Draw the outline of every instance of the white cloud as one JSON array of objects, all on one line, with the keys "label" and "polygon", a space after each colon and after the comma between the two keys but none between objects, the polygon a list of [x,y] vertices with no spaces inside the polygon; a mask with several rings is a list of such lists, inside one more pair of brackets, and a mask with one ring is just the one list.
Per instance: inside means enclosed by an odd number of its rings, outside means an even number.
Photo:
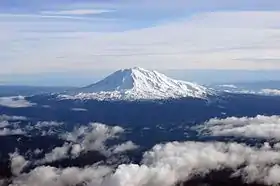
[{"label": "white cloud", "polygon": [[10,156],[11,166],[11,170],[12,174],[16,176],[20,175],[21,172],[24,168],[25,167],[29,164],[29,160],[28,162],[23,156],[18,154],[18,152],[13,152],[15,153],[9,154]]},{"label": "white cloud", "polygon": [[47,166],[42,166],[36,168],[27,174],[23,174],[16,178],[14,180],[11,186],[22,186],[26,185],[31,186],[59,186],[74,185],[83,184],[95,186],[101,185],[102,180],[103,182],[103,177],[107,175],[111,170],[110,168],[106,167],[97,166],[93,166],[82,168],[72,167],[61,169],[56,168]]},{"label": "white cloud", "polygon": [[[5,69],[0,72],[1,74],[22,73],[20,74],[29,73],[72,71],[88,71],[92,69],[113,69],[124,68],[134,66],[143,66],[144,68],[159,69],[248,69],[252,70],[259,69],[280,69],[280,64],[276,62],[280,57],[278,50],[279,44],[280,32],[277,19],[280,15],[277,11],[233,11],[229,12],[217,12],[201,13],[180,21],[158,25],[149,28],[129,30],[122,32],[106,32],[100,33],[89,31],[89,25],[85,25],[87,31],[82,31],[84,27],[73,21],[70,25],[64,27],[72,31],[61,31],[51,32],[42,30],[39,32],[28,32],[23,35],[20,28],[13,31],[9,31],[11,26],[7,25],[4,30],[8,30],[3,38],[3,46],[1,58],[6,59]],[[44,27],[33,26],[36,23],[30,23],[30,26],[25,26],[27,30]],[[18,37],[18,43],[11,42]],[[26,55],[29,50],[31,55]],[[160,68],[157,61],[161,62]],[[59,28],[60,23],[57,27],[50,28]],[[75,28],[74,32],[70,29]]]},{"label": "white cloud", "polygon": [[111,127],[103,124],[97,123],[92,123],[87,126],[80,126],[82,127],[76,129],[72,132],[65,135],[62,137],[69,141],[80,144],[83,150],[86,151],[95,150],[102,151],[106,151],[105,143],[108,139],[112,139],[118,137],[118,134],[124,133],[124,129],[118,126]]},{"label": "white cloud", "polygon": [[87,109],[81,108],[73,108],[70,110],[79,112],[83,112],[87,111]]},{"label": "white cloud", "polygon": [[25,133],[22,129],[18,128],[16,128],[18,123],[14,121],[22,121],[27,120],[27,118],[23,116],[11,116],[7,115],[3,114],[5,115],[0,115],[0,136],[13,135],[21,134],[25,134]]},{"label": "white cloud", "polygon": [[16,135],[22,135],[26,133],[21,129],[14,129],[4,128],[0,128],[0,136]]},{"label": "white cloud", "polygon": [[91,166],[83,168],[72,167],[63,169],[42,166],[36,168],[29,173],[24,173],[13,179],[13,185],[46,185],[62,186],[70,184],[74,185],[84,183],[85,185],[104,186],[111,186],[115,185],[122,186],[142,186],[146,185],[153,186],[170,186],[176,183],[190,179],[196,175],[202,176],[214,170],[222,170],[228,168],[232,168],[235,172],[233,176],[241,175],[246,182],[256,182],[271,185],[279,184],[280,180],[278,175],[280,170],[278,165],[280,162],[279,156],[280,152],[272,147],[266,148],[256,148],[234,143],[222,143],[216,142],[212,143],[190,142],[169,142],[171,143],[157,145],[151,150],[145,153],[143,157],[142,164],[125,164],[121,165],[114,171],[107,167],[103,167]]},{"label": "white cloud", "polygon": [[0,121],[0,129],[3,128],[4,128],[10,125],[8,121]]},{"label": "white cloud", "polygon": [[113,147],[113,153],[120,153],[128,151],[134,150],[138,148],[138,146],[131,141],[127,141],[127,142],[117,145]]},{"label": "white cloud", "polygon": [[60,126],[64,124],[63,122],[49,121],[41,121],[37,122],[35,126],[36,128],[51,127],[55,127]]},{"label": "white cloud", "polygon": [[237,89],[238,87],[232,84],[224,84],[222,85],[217,85],[220,87],[226,88]]},{"label": "white cloud", "polygon": [[45,11],[41,12],[42,14],[53,15],[90,15],[101,14],[111,12],[114,10],[104,9],[75,9],[73,10],[68,10],[52,11]]},{"label": "white cloud", "polygon": [[53,121],[39,121],[35,123],[29,123],[23,127],[22,128],[23,130],[27,132],[31,132],[31,133],[35,131],[38,135],[38,131],[42,136],[51,135],[55,135],[59,131],[57,130],[65,124],[63,122]]},{"label": "white cloud", "polygon": [[71,147],[71,152],[70,152],[72,157],[76,157],[79,156],[79,155],[83,150],[82,146],[79,144],[73,144]]},{"label": "white cloud", "polygon": [[207,134],[208,133],[215,136],[238,136],[255,138],[274,139],[280,140],[280,116],[267,116],[259,115],[255,117],[244,117],[240,118],[234,117],[230,117],[223,119],[214,118],[203,124],[198,127],[201,131]]},{"label": "white cloud", "polygon": [[63,169],[59,169],[51,167],[37,167],[29,173],[22,174],[14,179],[12,185],[42,185],[46,185],[62,186],[71,184],[76,185],[82,183],[89,186],[142,186],[146,185],[153,186],[170,186],[181,181],[185,181],[190,179],[195,176],[202,176],[214,170],[232,169],[234,173],[232,176],[241,175],[246,182],[254,182],[263,183],[269,185],[274,185],[279,184],[279,172],[280,154],[279,150],[272,147],[266,148],[262,147],[260,148],[250,147],[242,144],[232,143],[211,142],[206,143],[198,142],[169,142],[171,143],[157,145],[152,149],[144,154],[141,164],[123,164],[118,166],[115,171],[107,167],[103,167],[91,166],[83,168],[78,168],[74,167]]},{"label": "white cloud", "polygon": [[56,147],[49,153],[45,154],[44,158],[35,162],[38,164],[43,164],[47,162],[51,162],[66,158],[74,158],[80,155],[81,152],[95,151],[99,151],[105,155],[109,155],[112,153],[119,153],[137,148],[135,144],[130,141],[123,144],[117,145],[110,149],[106,146],[105,142],[110,139],[113,139],[119,137],[118,135],[124,132],[124,129],[118,126],[113,127],[98,123],[91,123],[86,126],[82,126],[78,128],[74,129],[74,131],[64,134],[61,137],[69,142],[60,147]]},{"label": "white cloud", "polygon": [[43,151],[42,149],[38,149],[38,148],[34,150],[34,154],[37,155],[41,154]]},{"label": "white cloud", "polygon": [[279,96],[280,94],[280,90],[278,89],[262,89],[261,92],[262,94],[269,95],[274,95]]},{"label": "white cloud", "polygon": [[11,121],[20,120],[23,121],[21,120],[26,120],[28,119],[24,116],[11,116],[7,115],[3,114],[5,115],[0,115],[0,121],[5,121],[6,120]]},{"label": "white cloud", "polygon": [[70,150],[71,146],[71,144],[66,143],[61,147],[55,147],[51,152],[47,153],[43,159],[38,161],[37,163],[42,164],[47,162],[51,162],[66,158],[68,157],[68,151]]},{"label": "white cloud", "polygon": [[257,149],[234,143],[209,143],[187,142],[184,143],[174,142],[163,145],[157,145],[150,151],[144,154],[143,163],[142,165],[121,165],[108,181],[108,185],[113,185],[113,183],[120,182],[120,186],[125,186],[129,185],[136,186],[146,185],[153,186],[169,186],[173,185],[179,181],[184,181],[189,179],[196,175],[202,176],[207,173],[213,170],[221,170],[226,168],[230,168],[238,170],[238,167],[245,164],[244,170],[251,166],[255,166],[258,172],[247,170],[246,178],[244,173],[244,179],[249,180],[275,184],[279,183],[279,179],[274,179],[274,178],[271,172],[276,172],[280,170],[274,170],[274,164],[280,163],[279,152],[272,150],[267,150]]},{"label": "white cloud", "polygon": [[26,100],[25,97],[21,96],[17,96],[13,97],[0,97],[0,106],[8,107],[13,108],[30,107],[34,106],[35,105],[37,104],[33,103],[32,103]]}]

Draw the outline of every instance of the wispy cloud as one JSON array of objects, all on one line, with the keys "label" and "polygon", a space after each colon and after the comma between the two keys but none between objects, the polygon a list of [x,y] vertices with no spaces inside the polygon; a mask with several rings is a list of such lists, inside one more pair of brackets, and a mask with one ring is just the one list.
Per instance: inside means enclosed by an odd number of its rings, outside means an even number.
[{"label": "wispy cloud", "polygon": [[93,15],[106,13],[113,12],[113,10],[105,9],[74,9],[72,10],[68,10],[52,11],[42,11],[41,14],[54,15]]},{"label": "wispy cloud", "polygon": [[[60,14],[62,15],[56,14],[0,14],[0,22],[2,19],[4,23],[10,22],[11,23],[16,23],[19,21],[23,21],[29,23],[35,22],[39,20],[44,21],[51,20],[52,22],[59,21],[64,21],[68,19],[79,20],[93,21],[100,20],[105,21],[110,19],[97,18],[91,17],[92,18],[79,16],[73,15],[66,15]],[[48,31],[46,30],[45,30],[46,32]]]},{"label": "wispy cloud", "polygon": [[[244,69],[248,70],[267,69],[280,69],[280,64],[275,60],[267,60],[263,61],[260,59],[280,59],[279,49],[280,31],[278,20],[280,13],[280,5],[278,1],[245,1],[238,0],[230,3],[219,0],[204,1],[180,0],[172,2],[166,0],[158,1],[121,1],[117,3],[113,1],[107,2],[93,1],[95,2],[81,1],[75,3],[65,0],[64,4],[51,1],[48,6],[40,1],[33,9],[19,15],[7,12],[0,17],[1,24],[0,29],[0,65],[5,65],[5,70],[0,69],[0,74],[28,74],[58,72],[75,72],[84,70],[105,69],[114,69],[138,66],[154,69],[223,69]],[[160,60],[161,66],[157,65]]]},{"label": "wispy cloud", "polygon": [[[109,32],[98,33],[93,30],[93,22],[84,21],[74,22],[64,21],[57,22],[53,21],[43,22],[33,21],[23,25],[19,21],[12,24],[4,24],[2,31],[12,29],[13,32],[7,32],[2,43],[8,44],[1,47],[3,52],[0,56],[6,62],[5,67],[0,73],[25,73],[44,72],[75,71],[93,69],[113,69],[124,68],[134,66],[142,66],[146,68],[159,68],[158,61],[161,61],[160,68],[165,69],[175,68],[196,69],[248,69],[252,70],[261,69],[280,69],[280,64],[274,61],[267,61],[263,62],[250,60],[242,61],[234,60],[239,58],[246,59],[280,58],[278,50],[279,46],[280,33],[280,29],[277,28],[278,22],[276,18],[280,16],[280,12],[248,11],[243,12],[221,12],[199,13],[194,16],[188,18],[180,21],[155,26],[150,28],[129,30],[122,32],[115,33]],[[102,22],[96,22],[97,26],[110,29],[116,28],[112,22]],[[21,30],[25,30],[24,35]]]}]

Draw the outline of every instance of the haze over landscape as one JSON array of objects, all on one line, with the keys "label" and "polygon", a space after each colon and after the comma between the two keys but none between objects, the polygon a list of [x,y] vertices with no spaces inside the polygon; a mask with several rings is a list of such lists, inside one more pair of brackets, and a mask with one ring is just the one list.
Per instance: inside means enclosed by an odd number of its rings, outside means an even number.
[{"label": "haze over landscape", "polygon": [[[205,83],[221,82],[224,76],[229,76],[230,82],[243,81],[254,81],[252,76],[259,80],[279,80],[279,54],[278,50],[279,46],[279,2],[275,0],[264,1],[256,0],[225,2],[221,0],[209,0],[205,1],[181,0],[172,1],[162,0],[149,2],[145,0],[135,1],[122,0],[118,1],[91,1],[87,0],[77,1],[64,0],[58,1],[31,1],[27,3],[21,0],[8,1],[4,0],[0,3],[1,41],[1,50],[0,61],[5,67],[0,70],[1,83],[9,84],[50,85],[64,85],[71,86],[70,81],[79,86],[101,79],[111,72],[123,68],[138,66],[149,69],[153,69],[184,80],[197,81]],[[168,70],[176,70],[172,73]],[[178,69],[181,75],[177,75]]]}]

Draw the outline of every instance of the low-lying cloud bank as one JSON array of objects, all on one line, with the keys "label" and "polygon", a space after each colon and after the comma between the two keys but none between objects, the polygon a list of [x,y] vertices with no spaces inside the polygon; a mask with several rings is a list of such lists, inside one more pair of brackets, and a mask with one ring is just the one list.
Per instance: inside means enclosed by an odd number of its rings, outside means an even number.
[{"label": "low-lying cloud bank", "polygon": [[[202,177],[214,171],[232,170],[231,178],[239,177],[246,183],[256,183],[268,185],[275,185],[280,184],[280,143],[272,145],[266,143],[260,147],[254,147],[243,144],[236,143],[214,142],[195,142],[191,141],[181,142],[172,142],[156,145],[150,150],[144,153],[142,159],[141,163],[137,164],[128,163],[109,166],[101,162],[83,167],[77,167],[59,168],[45,165],[45,163],[54,162],[66,158],[74,158],[84,153],[91,151],[98,151],[107,157],[113,156],[118,159],[120,153],[139,148],[133,142],[129,141],[109,145],[107,142],[111,140],[116,141],[126,130],[118,126],[109,126],[98,123],[90,123],[90,124],[76,128],[71,132],[66,133],[59,136],[66,141],[62,146],[56,147],[49,152],[43,154],[42,159],[36,160],[31,160],[21,155],[17,152],[10,154],[11,167],[11,171],[13,175],[10,186],[67,186],[72,185],[76,186],[80,185],[89,186],[173,186],[179,183],[190,180],[197,176]],[[260,116],[254,117],[244,117],[240,118],[232,117],[221,119],[214,118],[202,125],[197,128],[206,134],[218,136],[237,136],[280,140],[279,133],[280,135],[280,116]],[[45,126],[59,126],[62,124],[55,122],[41,124]],[[36,166],[28,172],[26,172],[29,165]],[[39,153],[43,152],[38,149]]]},{"label": "low-lying cloud bank", "polygon": [[2,114],[4,115],[0,115],[0,121],[23,121],[27,120],[27,117],[23,116],[13,116]]},{"label": "low-lying cloud bank", "polygon": [[208,135],[209,134],[215,136],[230,136],[245,137],[254,138],[271,139],[280,140],[280,116],[267,116],[259,115],[255,117],[243,117],[239,118],[235,117],[230,117],[223,119],[213,118],[197,128],[203,133]]},{"label": "low-lying cloud bank", "polygon": [[261,92],[266,95],[269,95],[280,96],[280,90],[278,89],[262,89]]},{"label": "low-lying cloud bank", "polygon": [[[250,147],[242,144],[232,143],[213,142],[209,143],[197,142],[171,142],[166,144],[159,144],[149,151],[144,154],[141,164],[124,164],[120,165],[115,169],[109,167],[98,165],[98,164],[82,168],[72,167],[61,169],[48,166],[40,166],[32,170],[28,173],[23,173],[14,177],[11,186],[21,186],[25,185],[32,186],[50,186],[84,185],[91,186],[172,186],[180,182],[186,181],[197,175],[203,176],[210,172],[216,170],[233,169],[232,177],[241,176],[245,183],[258,183],[270,185],[275,185],[280,183],[280,165],[280,155],[279,148],[269,147],[268,149],[268,144],[260,148]],[[26,162],[19,158],[16,168],[20,168]]]},{"label": "low-lying cloud bank", "polygon": [[31,107],[36,105],[36,103],[32,103],[25,99],[25,97],[21,96],[15,96],[13,97],[0,97],[0,106],[8,107],[13,108],[14,108]]},{"label": "low-lying cloud bank", "polygon": [[1,129],[0,127],[0,136],[4,136],[15,135],[22,135],[27,134],[21,129],[15,129],[3,128]]},{"label": "low-lying cloud bank", "polygon": [[88,185],[97,186],[102,184],[103,177],[107,175],[111,170],[109,167],[105,167],[94,165],[88,167],[82,168],[72,167],[61,169],[49,166],[41,166],[36,168],[29,173],[21,175],[13,179],[13,183],[9,185],[11,186],[65,186],[74,185],[72,186],[79,185]]}]

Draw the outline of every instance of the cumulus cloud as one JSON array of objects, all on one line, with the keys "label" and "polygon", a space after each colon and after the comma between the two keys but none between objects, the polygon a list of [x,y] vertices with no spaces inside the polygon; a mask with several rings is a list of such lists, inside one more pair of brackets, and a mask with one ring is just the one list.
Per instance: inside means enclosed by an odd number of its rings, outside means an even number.
[{"label": "cumulus cloud", "polygon": [[41,154],[43,151],[42,149],[38,149],[38,148],[34,150],[34,154],[37,155]]},{"label": "cumulus cloud", "polygon": [[81,145],[79,144],[73,144],[71,147],[71,152],[70,152],[72,156],[72,157],[76,157],[80,154],[83,149]]},{"label": "cumulus cloud", "polygon": [[52,162],[58,160],[63,159],[68,157],[68,151],[70,150],[71,146],[70,144],[66,143],[61,147],[55,147],[51,152],[47,153],[43,159],[38,161],[37,163],[41,163]]},{"label": "cumulus cloud", "polygon": [[11,167],[11,171],[13,175],[18,176],[24,168],[25,167],[28,165],[29,161],[27,161],[21,154],[20,156],[18,152],[13,152],[15,153],[9,154],[10,155]]},{"label": "cumulus cloud", "polygon": [[95,151],[99,151],[105,155],[109,155],[112,153],[119,153],[135,149],[137,147],[134,143],[130,141],[120,145],[116,145],[115,147],[111,148],[107,147],[105,143],[107,140],[117,138],[119,134],[123,133],[124,129],[118,126],[113,126],[113,127],[98,123],[90,123],[89,125],[80,127],[75,129],[71,132],[65,134],[61,136],[61,138],[68,141],[67,143],[60,147],[56,147],[50,152],[46,154],[42,160],[37,161],[37,163],[42,164],[42,163],[51,162],[66,158],[74,158],[80,155],[81,152]]},{"label": "cumulus cloud", "polygon": [[203,133],[209,133],[214,136],[238,136],[256,138],[273,139],[280,140],[280,116],[267,116],[259,115],[255,117],[243,117],[239,118],[235,117],[229,117],[224,119],[220,119],[216,118],[211,119],[204,124],[199,126],[198,129]]},{"label": "cumulus cloud", "polygon": [[16,135],[22,135],[27,133],[25,132],[21,129],[15,129],[3,128],[1,129],[0,127],[0,136]]},{"label": "cumulus cloud", "polygon": [[107,167],[97,166],[91,166],[83,168],[71,167],[63,169],[60,169],[48,166],[41,166],[36,168],[29,173],[21,175],[13,180],[12,186],[22,186],[26,185],[31,186],[55,186],[78,185],[89,185],[96,186],[101,185],[104,176],[111,172],[111,169]]},{"label": "cumulus cloud", "polygon": [[182,181],[186,181],[196,176],[202,176],[214,170],[233,169],[233,176],[241,176],[247,183],[256,182],[271,185],[275,185],[280,183],[279,174],[280,153],[278,149],[262,147],[261,148],[251,147],[241,144],[233,143],[211,142],[171,142],[164,144],[158,144],[149,151],[144,154],[141,164],[125,164],[119,165],[114,171],[107,167],[103,167],[91,166],[83,168],[77,168],[75,167],[63,169],[59,169],[51,167],[38,167],[28,173],[22,174],[14,179],[12,185],[50,185],[59,186],[85,184],[83,185],[106,186],[160,186],[171,186]]},{"label": "cumulus cloud", "polygon": [[3,128],[4,128],[10,125],[8,121],[0,121],[0,129]]},{"label": "cumulus cloud", "polygon": [[[167,143],[168,144],[157,145],[150,151],[145,153],[141,165],[120,165],[114,174],[109,178],[111,179],[105,181],[106,185],[112,185],[118,182],[123,186],[131,185],[134,186],[142,186],[146,185],[153,186],[170,186],[181,181],[186,181],[197,175],[201,176],[208,173],[213,170],[222,170],[226,168],[230,168],[237,171],[243,171],[247,169],[246,176],[244,173],[244,180],[253,182],[258,181],[262,183],[269,183],[276,184],[280,182],[273,176],[277,170],[274,165],[280,162],[279,154],[280,153],[274,150],[267,150],[252,148],[244,145],[233,143],[210,143],[188,142],[181,143],[177,142]],[[250,166],[255,166],[256,171],[250,171]],[[238,168],[244,164],[244,168]]]},{"label": "cumulus cloud", "polygon": [[128,141],[119,145],[114,146],[113,149],[113,153],[120,153],[128,151],[134,150],[138,148],[138,145],[134,144],[132,141]]},{"label": "cumulus cloud", "polygon": [[13,97],[0,97],[0,106],[8,107],[13,108],[30,107],[34,106],[35,105],[37,104],[33,103],[32,103],[26,100],[25,97],[21,96],[17,96]]},{"label": "cumulus cloud", "polygon": [[117,135],[124,132],[124,129],[118,126],[111,127],[103,124],[97,123],[92,123],[87,126],[81,126],[80,128],[76,128],[73,132],[63,135],[63,138],[69,141],[76,143],[81,144],[82,149],[86,151],[94,150],[103,151],[105,150],[105,142],[109,139],[113,139],[117,137]]}]

